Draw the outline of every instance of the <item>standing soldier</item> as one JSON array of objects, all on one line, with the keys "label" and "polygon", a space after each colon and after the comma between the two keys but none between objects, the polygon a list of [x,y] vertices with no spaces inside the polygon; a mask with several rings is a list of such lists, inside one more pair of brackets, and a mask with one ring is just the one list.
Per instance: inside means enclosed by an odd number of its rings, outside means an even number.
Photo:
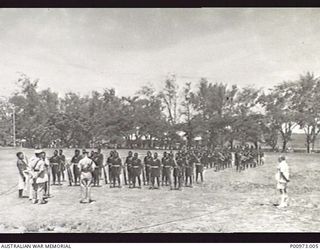
[{"label": "standing soldier", "polygon": [[46,156],[46,154],[44,151],[42,154],[42,160],[44,161],[45,167],[45,172],[47,181],[44,184],[44,196],[47,198],[51,197],[50,196],[50,182],[51,178],[50,169],[51,171],[50,167],[50,163]]},{"label": "standing soldier", "polygon": [[167,186],[168,179],[167,181],[165,173],[165,169],[164,167],[166,163],[169,159],[168,160],[168,155],[166,151],[163,154],[163,156],[161,160],[162,165],[161,174],[162,181],[162,185],[163,187],[165,183]]},{"label": "standing soldier", "polygon": [[74,182],[76,186],[77,184],[79,179],[79,185],[80,183],[80,170],[78,164],[81,158],[80,154],[80,150],[76,149],[75,151],[75,155],[72,157],[71,162],[73,166],[73,170]]},{"label": "standing soldier", "polygon": [[117,181],[118,183],[118,187],[121,188],[121,182],[120,178],[122,166],[122,162],[117,151],[115,151],[114,154],[114,156],[112,160],[112,165],[111,172],[112,178],[113,186],[114,188]]},{"label": "standing soldier", "polygon": [[136,179],[138,179],[138,183],[140,190],[141,188],[141,175],[142,165],[141,161],[138,157],[138,153],[134,153],[134,156],[132,160],[132,174],[133,188],[135,188],[136,184]]},{"label": "standing soldier", "polygon": [[93,180],[93,185],[99,187],[100,187],[100,179],[102,171],[103,165],[103,154],[101,154],[101,148],[98,148],[97,152],[95,154],[93,159],[95,163],[97,166],[94,171]]},{"label": "standing soldier", "polygon": [[192,184],[193,175],[194,169],[194,161],[195,163],[194,157],[190,152],[189,155],[187,157],[186,162],[187,163],[186,166],[185,176],[186,174],[185,182],[185,186],[188,186],[188,179],[190,184],[189,187],[193,187]]},{"label": "standing soldier", "polygon": [[[125,185],[127,185],[127,182],[126,173],[127,172],[128,180],[129,184],[129,188],[133,187],[132,186],[132,161],[133,157],[132,155],[132,151],[130,151],[129,150],[128,155],[125,162],[124,174],[125,181]],[[126,167],[127,169],[125,169]],[[125,170],[128,170],[126,171]]]},{"label": "standing soldier", "polygon": [[18,196],[19,198],[23,198],[23,192],[26,188],[26,177],[25,172],[26,172],[28,168],[28,164],[25,162],[24,155],[22,152],[18,152],[16,155],[18,159],[17,162],[17,167],[19,172],[18,185]]},{"label": "standing soldier", "polygon": [[45,163],[43,160],[43,156],[42,155],[43,151],[41,150],[36,150],[35,153],[35,158],[32,159],[31,164],[31,170],[33,181],[32,185],[33,187],[32,203],[34,204],[38,202],[38,204],[45,204],[46,202],[44,199],[44,189],[45,183],[47,180],[46,172]]},{"label": "standing soldier", "polygon": [[153,160],[152,155],[150,151],[147,152],[147,157],[146,155],[144,159],[145,171],[145,178],[146,176],[145,181],[147,181],[143,184],[145,185],[150,185],[150,168]]},{"label": "standing soldier", "polygon": [[112,173],[112,164],[114,156],[114,152],[112,151],[110,151],[109,157],[107,159],[106,163],[108,170],[109,179],[110,185],[110,189],[112,186],[113,177],[112,175],[113,171]]},{"label": "standing soldier", "polygon": [[84,150],[84,157],[79,161],[80,175],[81,194],[81,198],[80,203],[88,203],[92,202],[91,195],[92,178],[92,174],[96,166],[93,160],[88,157],[88,152]]},{"label": "standing soldier", "polygon": [[198,155],[195,155],[194,157],[195,161],[196,173],[196,181],[198,184],[198,177],[200,174],[201,182],[203,182],[203,171],[204,169],[203,156],[201,158],[201,154],[199,151]]},{"label": "standing soldier", "polygon": [[162,161],[163,167],[163,171],[166,182],[166,184],[169,183],[171,191],[173,189],[172,184],[172,176],[171,178],[172,172],[173,167],[174,169],[175,163],[173,153],[169,153],[171,154],[167,154],[165,158],[164,157]]},{"label": "standing soldier", "polygon": [[[96,154],[97,161],[98,165],[99,174],[99,178],[102,179],[102,170],[103,166],[104,158],[103,154],[101,152],[101,148],[98,148]],[[98,181],[98,185],[99,187],[99,183]]]},{"label": "standing soldier", "polygon": [[153,160],[151,164],[151,174],[150,172],[151,178],[151,185],[150,189],[154,189],[155,187],[155,180],[157,180],[157,185],[159,189],[160,187],[160,179],[161,163],[159,159],[158,160],[158,155],[155,151]]},{"label": "standing soldier", "polygon": [[239,172],[241,171],[241,167],[240,162],[241,164],[241,159],[240,159],[241,157],[239,147],[237,147],[235,153],[235,161],[236,171]]},{"label": "standing soldier", "polygon": [[54,154],[49,160],[51,165],[53,181],[53,185],[56,185],[56,180],[58,181],[58,185],[61,185],[60,166],[60,159],[58,155],[58,150],[56,150],[55,149]]},{"label": "standing soldier", "polygon": [[65,180],[65,173],[64,175],[66,160],[64,153],[63,155],[63,151],[61,148],[59,151],[60,167],[60,169],[63,183]]},{"label": "standing soldier", "polygon": [[180,152],[179,151],[176,155],[176,163],[174,167],[173,173],[174,179],[174,188],[180,190],[181,190],[182,184],[182,174],[183,160]]},{"label": "standing soldier", "polygon": [[99,166],[100,168],[99,163],[101,166],[101,162],[98,161],[101,160],[98,156],[98,152],[93,152],[93,155],[92,153],[90,158],[94,161],[94,162],[96,166],[95,170],[94,168],[93,177],[93,186],[99,186],[100,177],[99,176]]}]

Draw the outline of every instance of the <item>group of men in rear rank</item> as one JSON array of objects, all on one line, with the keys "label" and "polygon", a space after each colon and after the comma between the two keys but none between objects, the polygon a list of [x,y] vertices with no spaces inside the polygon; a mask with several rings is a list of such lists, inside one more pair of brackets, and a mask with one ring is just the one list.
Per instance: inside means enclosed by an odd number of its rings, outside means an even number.
[{"label": "group of men in rear rank", "polygon": [[189,187],[193,186],[195,172],[195,181],[204,181],[204,177],[203,173],[205,168],[214,168],[216,172],[235,165],[238,172],[264,163],[264,152],[260,149],[255,149],[246,145],[245,147],[238,147],[234,150],[226,148],[212,150],[204,149],[189,149],[179,150],[175,155],[172,151],[164,153],[160,160],[157,151],[153,155],[149,150],[143,160],[140,159],[138,153],[129,152],[127,157],[122,161],[117,150],[111,151],[104,165],[104,158],[100,148],[90,153],[84,149],[81,154],[77,148],[74,155],[68,164],[62,150],[55,150],[53,156],[48,158],[43,150],[36,150],[34,155],[29,162],[22,152],[17,153],[17,164],[19,172],[19,197],[23,197],[23,191],[27,191],[27,196],[33,203],[46,204],[46,198],[50,198],[50,185],[61,185],[61,181],[65,181],[65,172],[67,172],[69,185],[80,185],[82,197],[80,202],[84,203],[91,202],[91,186],[100,187],[100,181],[104,179],[105,184],[110,184],[110,188],[121,187],[121,176],[123,174],[124,184],[129,186],[129,188],[141,188],[142,184],[149,186],[150,189],[158,189],[162,186],[170,186],[170,189],[181,190],[182,186]]}]

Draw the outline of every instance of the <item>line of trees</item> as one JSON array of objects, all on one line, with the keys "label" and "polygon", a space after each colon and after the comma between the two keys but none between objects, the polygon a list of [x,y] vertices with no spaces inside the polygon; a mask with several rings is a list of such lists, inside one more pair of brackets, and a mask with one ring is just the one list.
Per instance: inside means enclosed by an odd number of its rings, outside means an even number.
[{"label": "line of trees", "polygon": [[[116,145],[131,148],[173,148],[185,145],[193,145],[200,137],[202,145],[210,147],[222,146],[227,144],[233,147],[235,142],[246,143],[251,143],[257,147],[262,142],[273,149],[277,147],[280,138],[282,143],[282,151],[286,150],[294,129],[299,128],[304,130],[306,138],[306,148],[308,153],[314,148],[316,139],[320,131],[320,80],[311,73],[306,73],[295,81],[283,82],[267,90],[250,87],[239,88],[236,84],[231,86],[221,83],[213,83],[204,78],[194,85],[191,81],[186,83],[180,89],[174,76],[168,78],[165,82],[161,91],[157,91],[151,86],[144,86],[132,96],[118,96],[114,89],[105,88],[102,92],[94,91],[89,95],[82,96],[74,92],[67,93],[62,97],[50,89],[38,90],[39,80],[33,80],[22,73],[17,82],[20,89],[9,98],[9,102],[15,106],[16,114],[16,126],[17,138],[24,141],[24,145],[29,147],[42,146],[87,147],[93,145]],[[1,114],[0,139],[4,140],[10,131],[10,113],[6,104],[2,103]]]}]

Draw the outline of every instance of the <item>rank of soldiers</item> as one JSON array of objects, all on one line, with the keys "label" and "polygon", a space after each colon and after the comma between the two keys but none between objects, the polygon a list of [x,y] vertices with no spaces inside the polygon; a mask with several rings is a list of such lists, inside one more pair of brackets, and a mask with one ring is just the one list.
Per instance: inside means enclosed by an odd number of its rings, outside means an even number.
[{"label": "rank of soldiers", "polygon": [[151,189],[158,189],[162,186],[169,186],[171,190],[180,190],[184,187],[193,187],[193,182],[204,182],[204,169],[212,168],[219,171],[235,166],[238,172],[264,164],[264,153],[261,148],[257,149],[247,146],[243,147],[238,146],[234,149],[227,148],[223,148],[211,150],[205,149],[188,149],[180,150],[176,152],[164,152],[160,160],[157,151],[152,154],[149,150],[144,158],[140,159],[139,154],[130,151],[124,161],[120,158],[119,153],[115,150],[111,151],[105,162],[100,147],[95,151],[88,152],[85,148],[80,154],[80,150],[76,149],[71,161],[67,162],[62,150],[55,150],[53,156],[47,158],[43,150],[36,150],[34,155],[29,161],[21,151],[17,153],[17,165],[19,172],[19,198],[27,197],[34,203],[45,204],[50,196],[50,185],[61,185],[61,182],[65,181],[65,173],[67,174],[69,186],[76,185],[81,185],[81,203],[88,203],[92,202],[91,193],[91,187],[100,187],[100,181],[110,185],[110,188],[121,188],[122,184],[127,185],[131,188],[137,188],[141,189],[142,185],[147,186]]}]

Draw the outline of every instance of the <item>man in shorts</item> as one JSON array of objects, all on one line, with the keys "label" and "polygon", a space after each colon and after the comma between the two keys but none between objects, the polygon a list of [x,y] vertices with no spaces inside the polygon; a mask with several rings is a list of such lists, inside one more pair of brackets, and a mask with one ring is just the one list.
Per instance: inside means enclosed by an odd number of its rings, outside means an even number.
[{"label": "man in shorts", "polygon": [[78,149],[75,150],[75,155],[72,157],[71,162],[73,166],[74,185],[77,185],[78,181],[79,181],[80,184],[80,171],[78,165],[79,162],[81,158],[80,154],[80,150]]},{"label": "man in shorts", "polygon": [[279,206],[278,205],[279,208],[286,207],[288,206],[288,202],[287,185],[290,180],[289,179],[289,167],[286,161],[285,156],[280,156],[278,160],[279,162],[279,164],[277,168],[276,178],[277,182],[277,189],[280,191],[281,199]]},{"label": "man in shorts", "polygon": [[91,189],[93,182],[93,172],[96,167],[96,166],[93,160],[88,157],[88,152],[84,150],[84,156],[79,162],[80,176],[81,194],[81,198],[80,203],[90,203],[92,202],[91,195]]},{"label": "man in shorts", "polygon": [[61,148],[59,151],[60,167],[61,175],[63,183],[65,180],[65,176],[64,172],[66,169],[66,165],[65,167],[66,162],[66,158],[64,154],[63,155],[63,151]]},{"label": "man in shorts", "polygon": [[58,154],[58,150],[56,150],[55,149],[54,154],[49,160],[49,161],[51,165],[52,173],[52,177],[53,181],[52,185],[56,185],[56,180],[58,181],[58,185],[61,185],[61,175],[60,162],[60,158]]},{"label": "man in shorts", "polygon": [[38,204],[43,204],[47,203],[44,199],[44,194],[45,184],[47,180],[47,177],[45,163],[43,159],[43,151],[39,149],[38,148],[35,152],[35,156],[36,156],[30,163],[31,167],[32,179],[33,194],[32,199],[32,203],[34,204],[38,202]]},{"label": "man in shorts", "polygon": [[[125,162],[126,169],[125,168],[124,170],[124,175],[125,181],[125,185],[127,185],[127,178],[125,177],[128,176],[129,188],[133,187],[132,186],[132,164],[133,154],[131,150],[130,152],[129,150],[128,155]],[[126,173],[127,171],[127,175],[126,174]],[[126,171],[125,170],[128,170]]]},{"label": "man in shorts", "polygon": [[150,170],[151,164],[153,160],[152,155],[150,151],[148,151],[147,153],[147,157],[146,155],[144,159],[145,170],[145,174],[144,185],[150,185]]},{"label": "man in shorts", "polygon": [[141,188],[141,175],[142,165],[141,161],[138,157],[138,153],[134,153],[134,155],[132,161],[132,177],[133,187],[131,188],[135,188],[136,186],[136,180],[138,180],[138,188],[142,189]]},{"label": "man in shorts", "polygon": [[198,184],[198,177],[200,174],[201,182],[205,181],[203,180],[203,176],[204,166],[205,164],[203,160],[203,154],[202,156],[200,152],[196,155],[195,154],[194,160],[195,158],[196,175],[196,181]]},{"label": "man in shorts", "polygon": [[181,190],[182,184],[182,176],[183,160],[180,152],[179,151],[176,155],[176,163],[173,170],[174,182],[174,188],[180,190]]},{"label": "man in shorts", "polygon": [[18,152],[16,155],[18,160],[17,161],[17,167],[19,172],[18,185],[18,196],[19,198],[23,198],[23,191],[26,190],[26,176],[25,172],[26,172],[28,168],[28,164],[26,162],[24,158],[24,154],[22,152]]},{"label": "man in shorts", "polygon": [[118,188],[121,188],[121,180],[120,178],[122,166],[122,162],[117,151],[114,151],[114,156],[111,163],[112,165],[111,169],[111,173],[113,186],[114,188],[117,181],[118,183]]},{"label": "man in shorts", "polygon": [[158,190],[160,187],[160,181],[161,163],[159,159],[158,160],[158,155],[156,151],[154,154],[153,160],[151,164],[151,173],[150,171],[151,179],[151,185],[150,189],[155,189],[155,181],[157,181]]}]

